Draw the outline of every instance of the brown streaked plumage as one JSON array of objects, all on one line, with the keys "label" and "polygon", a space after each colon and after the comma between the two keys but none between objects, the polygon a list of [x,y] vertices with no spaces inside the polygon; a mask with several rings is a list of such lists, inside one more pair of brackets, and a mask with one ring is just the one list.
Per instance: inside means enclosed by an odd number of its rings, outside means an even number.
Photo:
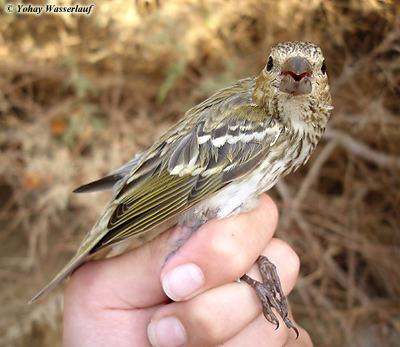
[{"label": "brown streaked plumage", "polygon": [[[48,286],[39,293],[31,302],[36,300],[51,289],[83,263],[94,258],[119,254],[147,242],[174,224],[190,224],[194,229],[212,217],[225,218],[254,207],[258,195],[270,189],[279,178],[295,170],[307,161],[323,133],[332,107],[323,54],[320,48],[312,43],[298,42],[286,42],[273,47],[266,66],[258,77],[240,80],[234,85],[218,92],[186,113],[184,118],[147,149],[137,154],[135,158],[120,169],[106,177],[78,188],[75,192],[89,192],[101,190],[113,190],[114,194],[103,215],[87,236],[73,258]],[[276,318],[270,308],[275,307],[289,327],[294,327],[286,316],[285,300],[277,279],[276,290],[282,299],[276,304],[271,303],[271,298],[263,299],[264,313],[269,321],[276,323]],[[244,276],[244,280],[254,287],[259,286]]]}]

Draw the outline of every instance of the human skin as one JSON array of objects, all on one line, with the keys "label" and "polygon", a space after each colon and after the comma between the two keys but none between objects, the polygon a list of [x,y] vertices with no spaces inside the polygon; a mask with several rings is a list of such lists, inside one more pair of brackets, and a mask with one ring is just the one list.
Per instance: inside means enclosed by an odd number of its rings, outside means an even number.
[{"label": "human skin", "polygon": [[165,259],[173,247],[170,241],[175,240],[182,234],[182,227],[174,227],[141,247],[114,258],[90,262],[80,267],[72,276],[66,291],[64,306],[64,327],[63,346],[159,346],[163,347],[186,346],[220,346],[228,347],[241,346],[313,346],[309,336],[305,330],[298,326],[300,337],[296,340],[295,332],[287,328],[279,317],[280,328],[278,329],[263,318],[261,305],[254,290],[245,283],[235,281],[245,273],[260,280],[257,267],[252,265],[260,253],[266,256],[276,265],[285,295],[289,294],[295,284],[299,269],[299,257],[284,241],[272,238],[275,230],[278,217],[276,206],[268,196],[263,195],[259,206],[252,211],[222,220],[212,219],[193,234],[165,264]]}]

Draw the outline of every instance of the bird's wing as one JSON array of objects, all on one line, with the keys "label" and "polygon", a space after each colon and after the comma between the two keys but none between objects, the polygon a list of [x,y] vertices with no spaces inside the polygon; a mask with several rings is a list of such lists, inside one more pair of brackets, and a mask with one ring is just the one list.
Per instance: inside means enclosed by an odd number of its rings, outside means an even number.
[{"label": "bird's wing", "polygon": [[107,231],[102,239],[96,243],[92,249],[91,254],[134,235],[139,235],[178,215],[194,206],[232,182],[239,179],[256,168],[261,160],[268,152],[271,144],[275,142],[281,132],[281,128],[272,116],[267,115],[264,109],[252,104],[246,89],[244,94],[237,91],[226,89],[222,96],[218,93],[195,108],[189,111],[190,115],[185,118],[163,138],[150,148],[147,154],[134,170],[116,195],[113,211],[108,218]]},{"label": "bird's wing", "polygon": [[276,141],[282,130],[282,126],[261,108],[251,103],[251,93],[252,79],[246,79],[231,87],[221,91],[189,111],[184,119],[175,126],[150,148],[144,151],[120,169],[113,173],[115,179],[109,177],[103,181],[99,180],[84,186],[81,191],[95,190],[100,188],[115,189],[114,198],[109,204],[100,220],[88,235],[75,255],[52,281],[52,282],[32,299],[31,304],[53,288],[83,263],[94,256],[98,252],[131,236],[138,236],[189,209],[224,187],[236,181],[256,168],[261,159],[266,156],[272,144]]}]

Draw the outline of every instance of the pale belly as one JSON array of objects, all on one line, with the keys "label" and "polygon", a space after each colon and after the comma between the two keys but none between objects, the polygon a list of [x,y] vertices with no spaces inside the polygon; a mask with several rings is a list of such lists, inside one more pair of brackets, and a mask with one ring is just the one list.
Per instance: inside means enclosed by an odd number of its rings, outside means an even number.
[{"label": "pale belly", "polygon": [[287,163],[282,162],[280,167],[277,167],[273,175],[271,175],[271,164],[266,161],[264,165],[262,165],[251,174],[244,177],[241,181],[230,184],[219,192],[201,204],[195,207],[193,213],[195,216],[207,210],[220,219],[236,215],[241,212],[249,211],[258,205],[258,196],[262,193],[272,188],[282,173],[287,167]]},{"label": "pale belly", "polygon": [[243,177],[240,181],[232,183],[213,196],[194,208],[191,214],[192,217],[200,214],[207,210],[212,211],[217,218],[224,218],[235,215],[241,212],[249,211],[257,206],[258,196],[272,188],[279,179],[290,172],[295,171],[298,167],[306,162],[311,152],[311,145],[303,145],[299,154],[296,146],[284,150],[290,151],[283,156],[288,159],[273,160],[271,156],[267,156],[257,169]]}]

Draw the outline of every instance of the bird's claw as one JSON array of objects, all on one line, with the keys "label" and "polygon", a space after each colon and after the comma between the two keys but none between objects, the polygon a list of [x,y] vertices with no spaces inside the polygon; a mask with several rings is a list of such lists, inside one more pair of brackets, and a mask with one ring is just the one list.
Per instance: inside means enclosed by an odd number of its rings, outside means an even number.
[{"label": "bird's claw", "polygon": [[263,315],[269,322],[276,325],[277,330],[279,327],[279,322],[276,316],[272,310],[273,307],[281,317],[288,328],[292,328],[296,334],[296,339],[298,338],[299,334],[298,330],[288,317],[287,304],[286,297],[283,292],[281,285],[276,269],[275,265],[270,262],[265,256],[259,256],[256,261],[260,271],[264,283],[262,283],[253,279],[247,275],[242,276],[241,279],[252,287],[256,292],[263,306]]}]

